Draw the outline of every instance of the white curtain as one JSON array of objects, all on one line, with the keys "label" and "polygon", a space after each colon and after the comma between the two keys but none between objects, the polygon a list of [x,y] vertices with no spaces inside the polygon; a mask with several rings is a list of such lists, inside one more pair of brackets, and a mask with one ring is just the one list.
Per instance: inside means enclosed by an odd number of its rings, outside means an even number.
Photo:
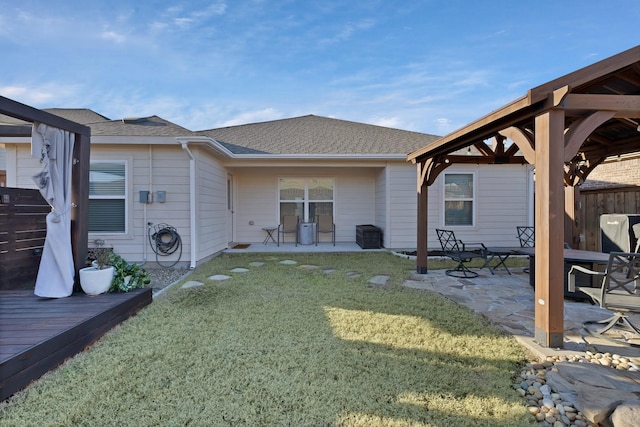
[{"label": "white curtain", "polygon": [[37,296],[52,298],[66,297],[72,295],[74,280],[74,268],[71,241],[71,171],[75,134],[40,123],[34,123],[32,131],[32,156],[38,157],[43,165],[43,170],[33,178],[41,193],[52,208],[46,219],[47,227],[46,238],[34,291]]}]

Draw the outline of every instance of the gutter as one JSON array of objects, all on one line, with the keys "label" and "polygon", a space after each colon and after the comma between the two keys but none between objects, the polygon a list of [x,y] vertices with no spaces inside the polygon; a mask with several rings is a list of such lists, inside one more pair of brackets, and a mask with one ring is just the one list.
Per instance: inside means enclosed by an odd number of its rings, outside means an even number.
[{"label": "gutter", "polygon": [[190,172],[189,176],[190,184],[190,195],[189,199],[190,211],[190,269],[195,269],[196,265],[197,251],[197,242],[196,219],[196,193],[195,186],[196,182],[195,175],[195,158],[190,150],[188,146],[188,142],[179,139],[182,148],[189,157]]}]

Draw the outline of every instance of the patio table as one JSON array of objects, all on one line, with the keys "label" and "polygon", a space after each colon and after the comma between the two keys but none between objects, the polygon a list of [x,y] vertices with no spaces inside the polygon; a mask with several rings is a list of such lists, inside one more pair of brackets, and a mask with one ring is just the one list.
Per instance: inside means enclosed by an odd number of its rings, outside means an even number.
[{"label": "patio table", "polygon": [[266,232],[266,234],[265,238],[263,242],[265,245],[270,241],[274,243],[277,243],[273,235],[273,232],[277,230],[278,227],[273,226],[270,226],[266,227],[262,227],[262,230]]},{"label": "patio table", "polygon": [[[609,254],[607,253],[583,250],[569,249],[563,249],[564,265],[564,296],[576,299],[587,299],[586,293],[578,292],[571,292],[568,288],[568,283],[567,274],[572,265],[581,265],[592,270],[603,270],[609,259]],[[518,248],[517,253],[529,256],[530,285],[535,288],[535,248]],[[592,277],[581,277],[576,280],[576,286],[595,287],[600,287],[600,282],[594,282]]]},{"label": "patio table", "polygon": [[[504,262],[510,257],[508,256],[515,254],[516,248],[496,247],[487,247],[484,250],[485,258],[485,262],[481,269],[487,267],[493,276],[494,271],[500,268],[504,268],[507,273],[510,275],[512,274]],[[497,258],[499,262],[493,266],[489,263],[493,260]]]}]

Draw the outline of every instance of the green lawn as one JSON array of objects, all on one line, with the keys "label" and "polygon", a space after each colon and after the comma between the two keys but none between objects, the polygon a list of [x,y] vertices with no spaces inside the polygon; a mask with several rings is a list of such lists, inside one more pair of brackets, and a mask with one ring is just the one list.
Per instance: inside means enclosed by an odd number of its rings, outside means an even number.
[{"label": "green lawn", "polygon": [[[176,285],[143,311],[102,338],[96,345],[20,393],[11,403],[0,408],[0,425],[224,426],[229,425],[274,426],[531,426],[534,420],[511,385],[527,355],[512,337],[499,332],[473,313],[435,294],[399,286],[415,267],[415,263],[386,253],[352,254],[267,255],[259,254],[222,255],[195,270],[186,280],[203,282],[206,286],[184,289]],[[386,285],[368,284],[370,277],[383,274],[391,277]],[[207,279],[218,273],[233,277],[218,283]],[[248,268],[247,273],[230,273],[234,267]],[[295,265],[279,264],[284,259],[297,261]],[[263,266],[251,266],[252,262],[264,262]]]}]

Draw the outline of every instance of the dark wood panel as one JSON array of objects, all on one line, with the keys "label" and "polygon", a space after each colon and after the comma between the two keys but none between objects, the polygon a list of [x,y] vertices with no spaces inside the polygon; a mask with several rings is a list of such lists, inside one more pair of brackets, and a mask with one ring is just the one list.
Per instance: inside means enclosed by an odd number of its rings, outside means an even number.
[{"label": "dark wood panel", "polygon": [[113,327],[132,316],[152,301],[152,292],[150,288],[132,290],[128,293],[115,293],[91,296],[80,293],[67,298],[53,299],[38,298],[30,291],[12,290],[0,291],[0,401],[23,388],[34,380],[92,344]]},{"label": "dark wood panel", "polygon": [[46,235],[46,216],[51,209],[38,190],[14,188],[0,188],[0,290],[7,289],[33,289],[36,279]]},{"label": "dark wood panel", "polygon": [[579,199],[581,208],[578,216],[581,228],[580,231],[584,238],[580,245],[580,249],[595,251],[601,251],[600,226],[600,216],[603,214],[640,214],[640,188],[636,187],[627,188],[618,188],[581,191]]}]

